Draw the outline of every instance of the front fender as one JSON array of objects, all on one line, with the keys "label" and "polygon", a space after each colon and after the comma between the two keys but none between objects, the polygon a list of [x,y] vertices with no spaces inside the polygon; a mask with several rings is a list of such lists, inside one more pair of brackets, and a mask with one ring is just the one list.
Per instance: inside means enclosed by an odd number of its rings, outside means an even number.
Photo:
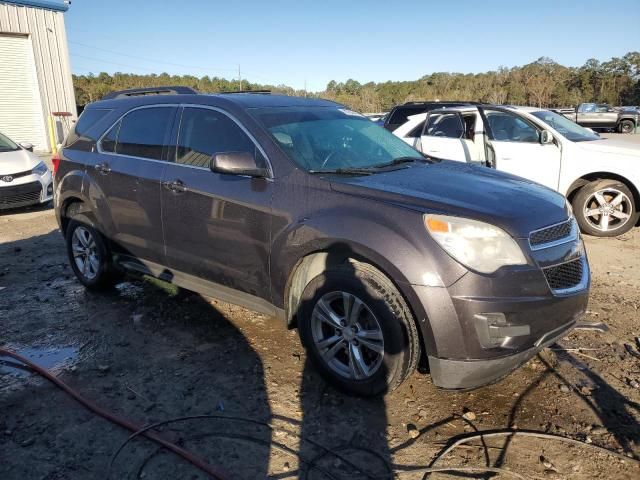
[{"label": "front fender", "polygon": [[466,269],[449,257],[430,237],[424,227],[422,213],[393,205],[380,203],[380,208],[376,208],[368,201],[365,209],[362,205],[362,199],[353,199],[345,197],[345,203],[339,206],[329,207],[315,213],[274,233],[271,258],[272,290],[274,303],[279,306],[283,304],[287,281],[299,260],[314,252],[339,251],[372,264],[385,273],[396,285],[405,284],[436,286],[449,286],[466,273]]}]

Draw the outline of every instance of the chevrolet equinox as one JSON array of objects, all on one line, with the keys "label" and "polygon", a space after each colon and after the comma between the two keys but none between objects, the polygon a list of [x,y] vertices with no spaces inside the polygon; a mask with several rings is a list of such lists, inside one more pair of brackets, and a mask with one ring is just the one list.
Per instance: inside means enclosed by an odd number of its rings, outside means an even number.
[{"label": "chevrolet equinox", "polygon": [[55,210],[75,276],[86,288],[97,289],[113,285],[119,272],[135,271],[281,319],[288,327],[296,327],[309,356],[328,381],[353,394],[374,395],[396,388],[413,372],[421,358],[438,387],[466,390],[499,380],[544,348],[568,333],[586,309],[590,277],[586,254],[572,211],[562,195],[528,180],[481,167],[424,156],[384,129],[340,104],[323,100],[253,93],[202,95],[183,87],[117,91],[87,106],[54,162],[55,174]]}]

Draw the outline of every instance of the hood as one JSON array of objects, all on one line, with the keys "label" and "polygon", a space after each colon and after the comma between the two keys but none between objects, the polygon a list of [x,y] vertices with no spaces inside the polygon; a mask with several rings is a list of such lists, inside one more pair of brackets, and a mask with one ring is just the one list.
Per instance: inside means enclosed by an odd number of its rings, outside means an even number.
[{"label": "hood", "polygon": [[29,171],[33,169],[41,160],[35,155],[28,151],[21,149],[8,152],[0,152],[0,175],[9,175]]},{"label": "hood", "polygon": [[434,212],[479,220],[498,226],[516,237],[526,238],[532,230],[566,220],[568,216],[564,197],[553,190],[519,177],[499,172],[485,167],[450,161],[443,161],[433,164],[412,164],[406,168],[361,177],[331,176],[331,189],[341,192],[398,204],[428,212]]},{"label": "hood", "polygon": [[583,150],[589,152],[618,155],[622,155],[634,157],[640,159],[640,151],[637,144],[632,142],[618,139],[603,139],[584,142],[577,142],[576,144]]}]

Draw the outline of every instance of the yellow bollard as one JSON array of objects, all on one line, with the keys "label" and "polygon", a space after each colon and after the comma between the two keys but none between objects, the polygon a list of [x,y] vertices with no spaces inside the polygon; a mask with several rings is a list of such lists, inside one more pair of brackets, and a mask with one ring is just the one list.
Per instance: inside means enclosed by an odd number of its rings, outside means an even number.
[{"label": "yellow bollard", "polygon": [[57,153],[57,145],[54,127],[54,119],[52,115],[49,115],[48,119],[49,133],[50,140],[52,153],[55,154]]}]

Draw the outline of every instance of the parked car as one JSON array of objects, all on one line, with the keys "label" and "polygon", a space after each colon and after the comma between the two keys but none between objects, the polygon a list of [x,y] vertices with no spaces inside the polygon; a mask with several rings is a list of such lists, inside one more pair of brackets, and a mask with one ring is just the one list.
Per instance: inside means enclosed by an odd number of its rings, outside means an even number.
[{"label": "parked car", "polygon": [[631,229],[638,221],[638,207],[640,203],[640,150],[635,144],[603,138],[552,111],[531,107],[516,107],[484,105],[441,109],[413,117],[393,133],[428,155],[457,161],[475,163],[529,179],[564,194],[571,202],[577,220],[583,232],[596,236],[610,237],[619,235]]},{"label": "parked car", "polygon": [[28,143],[17,143],[0,133],[0,210],[19,208],[48,202],[52,199],[53,191],[52,175],[47,166],[41,161],[39,157],[32,153],[33,147]]},{"label": "parked car", "polygon": [[87,106],[57,158],[55,210],[75,276],[89,289],[103,288],[114,282],[119,268],[154,276],[182,287],[272,315],[298,330],[309,356],[328,380],[345,390],[363,395],[377,394],[398,386],[412,373],[422,356],[437,386],[456,389],[477,387],[497,380],[570,331],[586,309],[590,279],[589,268],[581,237],[566,200],[555,192],[514,176],[472,165],[431,160],[359,114],[331,101],[261,94],[173,95],[141,96],[137,90],[119,93]]},{"label": "parked car", "polygon": [[393,107],[384,118],[383,124],[384,128],[392,132],[400,126],[406,123],[408,117],[435,109],[465,105],[475,103],[473,102],[451,101],[413,101]]},{"label": "parked car", "polygon": [[586,103],[582,103],[575,109],[561,109],[560,113],[581,126],[592,128],[602,128],[614,130],[623,133],[633,133],[640,124],[640,112],[634,111],[620,111],[606,104]]}]

